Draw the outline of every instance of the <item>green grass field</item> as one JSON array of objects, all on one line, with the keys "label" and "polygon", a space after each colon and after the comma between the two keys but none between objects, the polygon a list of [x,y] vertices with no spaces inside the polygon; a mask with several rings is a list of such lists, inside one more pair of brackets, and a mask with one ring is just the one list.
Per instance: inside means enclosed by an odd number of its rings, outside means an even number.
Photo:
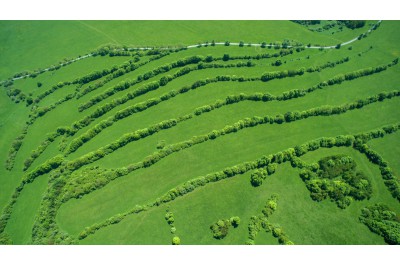
[{"label": "green grass field", "polygon": [[[265,204],[274,193],[278,196],[276,210],[267,219],[271,227],[280,227],[288,238],[284,240],[261,227],[252,243],[262,245],[286,244],[288,240],[297,245],[378,245],[387,244],[383,236],[371,231],[359,219],[362,208],[384,202],[399,218],[400,209],[399,198],[386,181],[381,168],[390,167],[397,190],[400,171],[399,127],[400,108],[399,87],[400,25],[398,21],[382,21],[376,29],[367,33],[378,21],[367,21],[362,28],[351,29],[338,25],[317,31],[332,21],[307,27],[291,21],[0,21],[0,80],[10,80],[16,73],[50,67],[67,58],[76,58],[111,44],[122,48],[158,47],[150,50],[111,50],[102,55],[88,57],[54,70],[3,84],[0,95],[0,188],[0,244],[171,245],[173,236],[178,236],[184,245],[241,245],[249,243],[249,230],[255,217],[261,218]],[[327,156],[344,154],[351,157],[370,182],[372,194],[369,199],[355,200],[344,210],[329,199],[315,202],[300,175],[301,169],[291,165],[297,157],[309,166]],[[341,135],[353,136],[351,145],[324,147],[301,154],[293,153],[278,164],[275,173],[267,176],[262,186],[254,187],[250,181],[256,169],[266,167],[259,163],[260,159],[324,137],[336,137]],[[214,239],[210,225],[235,216],[241,219],[238,227],[231,226],[223,239]],[[358,37],[365,32],[367,36],[339,48],[318,49],[313,46],[334,46]],[[243,40],[243,47],[235,45],[210,45],[212,41],[238,43]],[[281,73],[280,77],[267,81],[263,78],[267,72]],[[384,161],[378,162],[368,156],[369,149],[375,151]],[[246,171],[229,175],[226,170],[234,165]],[[366,133],[382,128],[383,135],[365,138]],[[169,224],[165,218],[167,211],[173,214],[175,220]],[[209,41],[208,47],[182,48]],[[263,41],[280,47],[259,47]],[[211,178],[216,171],[225,176],[221,179]],[[291,112],[300,115],[294,120],[288,120]],[[254,120],[260,123],[243,126]],[[395,130],[389,132],[387,128],[393,125]],[[322,112],[331,105],[331,112]],[[205,183],[194,185],[196,179]],[[238,101],[230,102],[234,95]]]}]

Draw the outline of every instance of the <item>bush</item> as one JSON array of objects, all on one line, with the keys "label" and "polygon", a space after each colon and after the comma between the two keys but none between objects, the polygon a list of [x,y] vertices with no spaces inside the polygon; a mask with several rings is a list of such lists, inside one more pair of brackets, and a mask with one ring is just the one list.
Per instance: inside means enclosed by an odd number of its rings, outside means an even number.
[{"label": "bush", "polygon": [[181,241],[179,237],[178,236],[174,236],[176,237],[173,237],[172,241],[172,245],[180,245],[181,243]]},{"label": "bush", "polygon": [[371,231],[383,237],[388,244],[399,245],[400,243],[400,223],[399,221],[400,219],[398,215],[386,205],[381,203],[378,203],[371,206],[366,207],[362,209],[361,214],[359,218],[361,222],[365,224]]},{"label": "bush", "polygon": [[228,233],[230,222],[229,220],[218,220],[216,223],[211,225],[210,228],[213,234],[213,237],[217,239],[223,239]]},{"label": "bush", "polygon": [[230,221],[233,227],[235,227],[235,228],[239,226],[240,222],[240,218],[237,216],[233,217],[232,218],[231,216]]},{"label": "bush", "polygon": [[267,175],[267,171],[265,169],[261,168],[256,170],[251,174],[250,180],[251,184],[255,187],[262,185],[263,181],[266,179]]},{"label": "bush", "polygon": [[320,201],[329,198],[336,203],[338,207],[343,209],[350,205],[353,199],[360,200],[369,199],[372,194],[372,189],[370,180],[361,172],[356,170],[356,163],[351,157],[343,155],[336,155],[323,158],[318,161],[319,168],[315,173],[308,170],[303,170],[300,172],[300,176],[305,183],[310,192],[310,195],[313,200]]}]

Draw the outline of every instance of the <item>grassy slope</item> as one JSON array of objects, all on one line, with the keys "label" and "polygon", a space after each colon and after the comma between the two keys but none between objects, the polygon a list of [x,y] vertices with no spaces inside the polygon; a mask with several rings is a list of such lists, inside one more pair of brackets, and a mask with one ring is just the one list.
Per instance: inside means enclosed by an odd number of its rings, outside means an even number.
[{"label": "grassy slope", "polygon": [[396,133],[383,138],[375,139],[369,142],[370,147],[377,152],[382,155],[383,158],[387,161],[394,172],[394,175],[398,177],[400,176],[400,161],[399,159],[400,147],[398,143],[400,142],[400,133]]},{"label": "grassy slope", "polygon": [[[392,207],[399,208],[398,204],[391,197],[379,177],[379,172],[376,167],[370,168],[367,159],[354,150],[347,148],[335,148],[327,150],[323,149],[309,154],[304,159],[313,161],[327,155],[338,154],[348,154],[355,158],[360,168],[373,180],[374,188],[374,197],[369,201],[355,202],[345,210],[341,210],[333,203],[326,201],[319,203],[312,201],[304,184],[298,176],[298,170],[291,168],[289,164],[281,165],[275,174],[269,177],[261,187],[255,188],[249,184],[250,173],[242,175],[200,189],[184,197],[170,203],[170,210],[174,213],[177,232],[181,239],[183,244],[244,244],[247,237],[247,227],[251,215],[259,215],[268,197],[275,193],[279,195],[278,209],[270,219],[271,223],[281,225],[291,240],[298,244],[384,244],[382,238],[370,232],[365,226],[358,222],[358,216],[361,207],[382,200],[391,202]],[[169,244],[162,236],[157,240],[149,237],[143,242],[143,236],[148,228],[138,222],[143,218],[150,223],[160,223],[164,220],[162,215],[165,211],[164,207],[159,207],[143,213],[129,217],[118,225],[113,225],[82,241],[85,244],[113,242],[115,234],[121,234],[123,238],[118,242],[128,244]],[[242,218],[241,223],[237,229],[230,228],[228,236],[221,240],[213,239],[209,227],[212,223],[219,219],[237,215]],[[261,231],[256,239],[256,243],[276,243],[277,240]],[[352,232],[343,233],[343,227]],[[137,226],[137,230],[129,229]],[[333,214],[338,218],[332,218]]]},{"label": "grassy slope", "polygon": [[[392,82],[393,80],[385,78],[381,79],[382,78],[370,77],[372,78],[367,78],[363,80],[357,80],[352,82],[354,83],[349,83],[342,85],[344,94],[335,94],[336,90],[332,92],[321,92],[322,97],[317,94],[318,95],[313,98],[313,100],[305,99],[303,100],[301,105],[299,104],[298,106],[303,106],[304,108],[303,104],[307,104],[307,101],[317,103],[315,102],[319,100],[325,103],[339,103],[338,100],[340,96],[341,95],[343,95],[342,100],[346,99],[350,99],[349,96],[357,97],[360,93],[361,92],[365,92],[361,94],[365,95],[366,90],[362,87],[370,85],[372,89],[379,89],[374,91],[376,92],[379,91],[380,87],[378,86],[381,86],[385,84],[384,80],[388,80],[387,85],[387,86],[392,87]],[[333,118],[328,118],[332,121],[338,121],[339,119],[339,123],[336,122],[339,126],[334,130],[338,132],[338,133],[342,133],[357,132],[353,129],[358,127],[362,121],[361,119],[357,119],[361,122],[358,122],[354,124],[354,121],[350,121],[351,119],[348,120],[348,122],[340,122],[341,117],[331,117]],[[121,162],[118,164],[121,166],[125,164],[130,160],[129,157],[126,157],[118,156],[118,159],[113,158],[114,154],[104,159],[100,162],[97,164],[103,165],[107,165],[114,167],[117,165],[115,163]],[[103,202],[106,203],[105,201],[110,200],[110,196],[112,194],[123,186],[125,185],[129,185],[127,180],[123,181],[121,179],[121,185],[115,186],[116,187],[114,191],[110,191],[110,195],[106,195],[105,197],[103,192],[99,191],[100,195],[99,194],[95,197],[98,199],[101,199],[102,202],[101,204],[103,209],[104,205]],[[216,114],[209,114],[215,117],[215,116],[219,117],[219,118],[218,122],[212,122],[212,124],[221,124],[222,121],[226,121],[227,117],[226,114],[226,111],[219,110],[216,112],[223,111],[220,113],[225,113],[225,114],[220,115]],[[372,54],[368,54],[368,57],[364,56],[360,56],[362,57],[356,60],[366,63],[378,63],[375,59],[375,61],[370,61],[373,60],[369,58],[377,58],[374,56],[369,56]],[[133,180],[131,188],[132,187],[137,186],[142,184],[140,180],[138,180],[139,182]],[[281,105],[285,105],[285,103],[276,103],[276,107],[272,109],[280,108],[284,109],[285,108]],[[370,117],[375,114],[373,110],[371,111],[367,111],[362,115],[371,115],[368,117]],[[147,145],[150,149],[155,146],[156,142],[157,141],[151,141],[151,144],[147,144]],[[345,92],[349,89],[353,88],[354,87],[355,88],[353,93],[349,95]],[[376,110],[379,109],[381,110],[382,106],[377,105],[372,108]],[[89,195],[87,201],[92,201],[90,200],[96,201],[94,198]],[[243,105],[240,109],[240,113],[241,113],[246,109],[243,109]],[[378,114],[378,116],[376,116],[374,120],[376,121],[380,119]],[[62,209],[60,212],[61,215],[66,214]],[[202,122],[196,121],[197,124],[204,124],[206,123]],[[132,194],[132,198],[137,197],[136,193]],[[71,204],[75,206],[70,208],[73,209],[76,205],[77,204],[71,202]],[[375,84],[371,84],[372,79],[376,82]],[[372,51],[368,51],[371,53],[375,52],[375,50],[370,50]],[[253,109],[256,104],[252,104],[252,109]],[[198,131],[198,129],[191,128],[194,130],[192,131]],[[207,121],[209,123],[210,123],[209,119],[210,117],[209,115]],[[154,183],[150,181],[150,185],[154,185]],[[370,38],[374,38],[374,35],[371,35]],[[93,209],[91,213],[91,214],[96,211]],[[102,215],[106,216],[103,211],[101,215]],[[379,63],[383,62],[381,58],[379,62]],[[234,112],[237,116],[238,111]],[[392,71],[396,72],[399,70],[394,70]],[[234,113],[231,117],[235,117]],[[163,170],[165,170],[165,166],[164,164]],[[157,174],[161,174],[162,170]],[[104,195],[104,199],[100,198]],[[381,74],[385,76],[386,73]],[[395,120],[396,120],[394,116],[393,122]],[[122,155],[124,152],[119,153]],[[254,135],[250,136],[254,138]],[[157,140],[161,138],[159,136]],[[169,139],[165,137],[164,137],[164,139]],[[187,156],[187,154],[185,151],[185,155]],[[111,161],[108,164],[107,161]],[[141,179],[137,177],[136,177],[136,179]],[[123,202],[121,205],[125,205]],[[388,54],[386,57],[389,58]],[[149,180],[145,181],[148,183]],[[117,212],[116,208],[114,211]],[[194,120],[192,124],[194,125]],[[246,103],[242,103],[240,104],[245,104]],[[348,115],[352,115],[354,114],[350,114]],[[171,163],[169,164],[173,164],[175,163]],[[119,180],[115,182],[119,182]],[[367,43],[364,44],[368,45]],[[332,90],[327,89],[330,91]],[[204,117],[207,116],[206,114]],[[112,183],[110,186],[113,185]],[[85,206],[82,207],[86,208]],[[148,174],[151,175],[151,173]],[[117,200],[120,201],[120,199]],[[94,217],[93,214],[92,217]],[[310,122],[305,122],[308,123]],[[173,130],[172,128],[171,131]],[[214,159],[209,159],[212,160]],[[129,200],[128,198],[127,201]],[[124,207],[126,206],[121,206]]]},{"label": "grassy slope", "polygon": [[[104,189],[95,192],[80,200],[73,200],[62,207],[58,219],[60,226],[75,234],[95,220],[100,221],[113,214],[124,211],[138,202],[146,202],[187,179],[247,160],[253,159],[266,152],[274,152],[314,137],[363,131],[392,122],[398,121],[398,98],[381,104],[367,107],[358,113],[348,113],[342,116],[315,119],[319,122],[306,121],[280,126],[262,126],[243,131],[175,154],[145,171],[139,171],[112,183]],[[246,102],[223,108],[126,147],[95,163],[104,167],[117,167],[135,161],[154,151],[158,140],[165,140],[170,143],[187,139],[196,134],[202,133],[247,116],[275,113],[289,110],[304,109],[322,104],[337,104],[376,93],[381,89],[387,90],[398,89],[398,66],[383,73],[319,91],[314,95],[291,102],[264,104]],[[47,24],[35,23],[9,27],[9,22],[0,22],[3,31],[16,30],[17,34],[0,34],[1,62],[9,62],[6,69],[0,64],[1,74],[51,65],[65,56],[76,56],[92,49],[99,43],[105,43],[124,38],[124,44],[142,44],[137,40],[155,42],[159,39],[134,38],[142,34],[148,34],[150,26],[157,28],[152,22],[143,21],[141,30],[124,36],[115,33],[113,27],[124,28],[123,22],[112,22],[111,26],[101,22],[85,22],[88,26],[76,21],[65,23],[51,23],[54,28],[61,27],[68,36],[69,32],[78,37],[79,26],[93,33],[86,42],[77,42],[73,37],[62,38],[66,45],[59,49],[47,49],[61,37]],[[251,87],[250,91],[280,92],[295,88],[305,88],[338,73],[385,63],[400,55],[397,21],[384,21],[379,29],[367,38],[353,44],[353,50],[305,51],[287,58],[287,64],[275,69],[261,61],[260,69],[227,69],[221,73],[261,73],[267,70],[290,69],[308,65],[316,65],[348,56],[352,58],[350,63],[319,73],[304,77],[276,81]],[[160,120],[158,114],[163,113],[164,117],[170,118],[229,94],[248,91],[246,84],[233,86],[228,83],[220,83],[185,94],[144,113],[117,123],[108,131],[101,134],[76,153],[83,154],[107,143],[133,128],[140,128]],[[252,41],[263,36],[272,36],[267,41],[281,40],[289,35],[293,39],[306,42],[309,35],[314,42],[333,44],[338,40],[305,31],[287,22],[269,22],[274,27],[263,27],[265,22],[255,22],[254,31],[245,30],[242,24],[241,30],[221,34],[222,28],[216,26],[211,33],[206,30],[199,34],[199,27],[211,27],[211,23],[193,21],[184,29],[193,33],[182,36],[171,34],[163,38],[163,44],[179,45],[173,38],[197,42],[209,40],[209,36],[218,36],[213,39],[224,41],[225,37],[232,41],[242,40],[243,31]],[[92,93],[79,100],[73,100],[59,107],[41,119],[32,127],[16,159],[16,168],[11,172],[0,169],[3,193],[0,197],[0,206],[5,204],[20,179],[23,160],[43,139],[43,135],[61,125],[66,125],[89,112],[79,114],[75,111],[78,104],[92,97]],[[44,74],[35,79],[20,80],[14,83],[20,87],[37,93],[36,82],[43,81],[45,87],[92,71],[123,62],[125,58],[98,57],[85,60],[51,73]],[[158,233],[163,244],[168,244],[170,240],[169,228],[163,218],[163,213],[157,211],[145,213],[143,228],[133,232],[141,241],[125,236],[119,241],[106,229],[100,232],[108,241],[99,238],[98,242],[154,244],[158,242],[156,238]],[[27,114],[27,108],[9,102],[4,94],[0,106],[0,118],[12,113],[11,118],[1,120],[0,132],[4,132],[0,143],[1,157],[4,162],[10,143],[19,132]],[[22,207],[35,208],[35,199],[25,199],[32,195],[30,184],[19,200],[12,216],[12,224],[7,227],[15,242],[25,243],[29,241],[29,233],[35,212],[31,210],[27,219],[20,219]],[[126,76],[116,79],[113,83],[130,78],[181,56],[196,54],[211,54],[220,56],[224,53],[235,54],[254,54],[275,51],[266,49],[230,47],[210,47],[190,50],[168,56]],[[39,42],[34,38],[43,38],[44,31],[34,36],[25,33],[34,27],[45,29],[57,37],[47,42],[40,42],[40,47],[26,55],[27,60],[19,60],[15,44],[19,41],[21,50],[27,49],[30,44]],[[209,73],[200,71],[184,78],[173,81],[163,90],[139,98],[124,106],[191,83],[196,77],[206,77]],[[43,101],[42,105],[47,105],[72,92],[74,88],[70,87],[56,92]],[[243,243],[241,229],[246,229],[247,224],[231,231],[231,242]],[[37,165],[58,153],[55,142],[34,165]],[[260,235],[260,243],[273,243],[277,240],[268,235]],[[152,226],[162,226],[166,228],[154,230],[152,236],[145,237]],[[176,213],[178,236],[184,223],[179,224],[178,209]],[[158,186],[159,177],[169,176],[162,186]],[[123,222],[134,230],[137,224],[128,220]],[[165,32],[175,24],[170,22],[163,25]],[[107,99],[104,103],[121,96],[124,92]],[[38,181],[38,190],[45,185],[45,181]],[[70,218],[80,211],[79,220]],[[399,153],[395,150],[390,155],[395,158]],[[256,34],[262,27],[266,34]],[[114,196],[125,192],[128,196],[120,197]],[[313,242],[321,240],[324,236],[317,236]],[[394,140],[387,140],[386,147],[392,144]],[[110,86],[106,86],[93,94],[103,91]],[[297,231],[290,224],[288,230]],[[36,193],[36,200],[41,197],[41,193]],[[266,150],[262,145],[268,139]],[[152,192],[143,187],[155,188]],[[285,131],[285,141],[280,140]],[[180,109],[171,108],[171,103]],[[42,65],[37,65],[39,57]],[[285,222],[281,224],[286,231]],[[307,61],[305,55],[311,55]],[[156,221],[152,215],[158,216]],[[221,217],[215,217],[211,222]]]},{"label": "grassy slope", "polygon": [[[318,117],[282,125],[263,125],[251,128],[204,143],[170,156],[151,167],[145,170],[139,170],[115,181],[104,188],[88,195],[79,200],[73,200],[63,205],[58,214],[58,220],[61,226],[75,234],[91,223],[100,221],[119,212],[123,212],[137,204],[141,204],[150,201],[188,179],[222,169],[227,166],[231,166],[241,162],[255,159],[265,154],[272,153],[321,136],[334,136],[340,134],[355,133],[375,128],[396,121],[396,117],[383,119],[383,114],[377,113],[377,109],[382,109],[377,105],[371,105],[360,111],[351,112],[335,117]],[[385,104],[383,112],[395,111],[396,105],[400,103],[397,99]],[[370,115],[369,124],[364,124],[360,121],[363,115]],[[70,217],[73,212],[80,212],[79,216]],[[342,126],[331,126],[337,124],[346,124]],[[115,196],[121,193],[125,196]],[[94,164],[103,165],[99,162]],[[159,178],[163,179],[162,184]]]},{"label": "grassy slope", "polygon": [[13,244],[27,244],[31,242],[31,237],[32,227],[42,198],[41,193],[42,195],[47,187],[47,176],[45,175],[39,177],[36,181],[29,185],[27,187],[19,198],[15,206],[12,216],[6,229],[6,232],[9,234],[13,241]]}]

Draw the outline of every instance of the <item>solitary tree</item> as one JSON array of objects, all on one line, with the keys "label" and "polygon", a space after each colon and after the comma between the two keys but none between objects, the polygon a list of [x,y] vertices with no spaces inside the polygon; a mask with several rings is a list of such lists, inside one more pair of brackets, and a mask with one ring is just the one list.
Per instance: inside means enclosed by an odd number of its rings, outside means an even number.
[{"label": "solitary tree", "polygon": [[233,227],[237,227],[240,223],[240,218],[237,216],[230,218],[230,221]]},{"label": "solitary tree", "polygon": [[174,236],[176,237],[173,237],[172,242],[173,245],[180,245],[181,241],[179,237],[178,236]]}]

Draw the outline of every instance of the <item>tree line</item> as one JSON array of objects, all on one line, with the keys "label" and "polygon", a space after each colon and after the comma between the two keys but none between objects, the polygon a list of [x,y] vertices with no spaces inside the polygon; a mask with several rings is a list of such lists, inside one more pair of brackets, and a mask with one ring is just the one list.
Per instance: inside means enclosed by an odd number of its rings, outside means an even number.
[{"label": "tree line", "polygon": [[[294,151],[299,148],[290,148],[282,151],[275,154],[265,155],[258,159],[250,162],[245,162],[232,167],[225,168],[224,170],[208,174],[186,182],[171,190],[153,202],[143,206],[138,205],[129,211],[121,215],[118,215],[120,220],[129,215],[138,213],[146,210],[150,207],[157,206],[175,199],[176,197],[185,195],[187,193],[192,191],[198,187],[230,177],[247,172],[254,169],[267,166],[270,163],[282,163],[293,160],[296,156],[300,156],[307,152],[316,150],[320,148],[329,148],[335,146],[352,146],[355,141],[355,136],[351,135],[340,135],[335,137],[324,137],[309,141],[303,144],[306,149],[299,153],[299,152]],[[85,229],[79,238],[82,239],[89,235],[94,233],[98,230],[109,225],[115,216],[114,216],[101,223],[95,224]],[[129,166],[125,168],[133,167],[140,168],[137,163]],[[400,123],[392,126],[397,130],[400,126]],[[374,133],[368,132],[364,135],[374,135]],[[394,131],[389,132],[393,133]]]},{"label": "tree line", "polygon": [[[344,74],[338,75],[328,80],[306,89],[301,90],[297,89],[284,92],[279,96],[273,96],[267,93],[265,94],[258,93],[248,96],[243,93],[237,96],[233,95],[227,97],[225,101],[218,100],[215,104],[203,106],[196,109],[194,115],[200,115],[204,113],[228,104],[236,103],[245,100],[263,101],[280,100],[286,100],[294,98],[301,97],[318,89],[351,80],[383,71],[398,63],[398,59],[394,59],[390,64],[362,69]],[[184,93],[188,91],[213,82],[226,81],[237,81],[241,82],[248,81],[254,81],[254,78],[235,77],[227,76],[218,76],[215,78],[196,81],[190,87],[185,86],[176,92],[172,91],[163,95],[157,99],[152,99],[135,105],[118,112],[112,117],[101,122],[93,128],[78,138],[72,141],[67,151],[67,154],[74,152],[78,148],[106,128],[112,125],[115,121],[146,109],[157,104],[162,101],[170,99],[179,93]],[[109,109],[107,104],[94,112],[92,116],[88,116],[77,123],[73,123],[73,128],[69,129],[59,128],[56,133],[64,132],[71,136],[82,126],[86,126],[90,121]],[[279,116],[277,122],[283,122],[283,118],[287,121],[292,121],[297,119],[301,116],[299,112],[287,112],[283,117]],[[30,158],[25,160],[26,164],[25,168],[29,167],[36,157],[37,152],[33,151]],[[46,141],[37,149],[43,151],[50,142]],[[377,96],[380,101],[385,98],[384,92]],[[345,62],[346,58],[336,62]],[[331,63],[323,65],[333,65]]]},{"label": "tree line", "polygon": [[[252,56],[230,56],[229,54],[225,54],[221,57],[214,57],[210,55],[206,56],[207,57],[197,55],[181,59],[154,69],[147,72],[142,75],[140,75],[134,80],[126,81],[115,86],[92,98],[87,102],[80,105],[78,110],[81,111],[85,110],[118,92],[125,90],[132,86],[140,83],[158,75],[183,66],[184,68],[173,74],[165,84],[160,79],[159,85],[163,86],[168,82],[192,71],[210,68],[231,67],[243,67],[245,66],[250,67],[255,65],[250,61],[253,59],[257,60],[281,56],[282,57],[293,53],[288,50],[284,50],[274,54],[265,53],[267,54],[260,54]],[[235,60],[249,60],[246,62],[241,62],[227,66],[223,64],[209,64],[220,60],[224,61]],[[185,67],[192,64],[197,64],[197,67],[185,68]]]},{"label": "tree line", "polygon": [[377,203],[366,207],[361,210],[361,214],[359,220],[369,228],[373,232],[383,237],[385,241],[389,244],[394,245],[400,245],[400,221],[400,216],[386,205],[382,203]]},{"label": "tree line", "polygon": [[[359,100],[355,102],[332,107],[333,106],[324,106],[303,111],[296,115],[294,120],[286,120],[284,114],[279,114],[274,117],[268,116],[262,117],[256,116],[239,121],[231,125],[227,125],[221,129],[212,131],[207,134],[195,136],[189,140],[169,145],[151,155],[147,156],[144,160],[131,167],[127,167],[120,176],[125,175],[138,168],[144,167],[148,167],[171,154],[209,140],[213,140],[224,135],[236,132],[245,128],[253,127],[262,124],[281,124],[287,122],[292,122],[296,120],[305,119],[314,116],[324,116],[335,115],[347,112],[349,110],[358,109],[364,106],[372,103],[378,101],[378,96],[374,97],[370,97],[365,100]],[[146,137],[159,131],[165,129],[175,126],[182,121],[193,117],[188,115],[178,119],[174,119],[165,121],[147,128],[138,130],[132,133],[125,134],[124,136],[112,143],[98,149],[72,161],[68,162],[68,168],[72,171],[98,160],[120,148],[132,141],[137,141],[142,138]],[[335,138],[325,138],[321,143],[329,147],[335,146],[336,142]],[[384,93],[386,99],[395,96],[399,96],[400,92],[394,91],[395,92]],[[350,144],[351,140],[338,138],[339,144]],[[317,141],[311,146],[302,146],[308,149],[320,144]],[[81,190],[82,194],[86,193],[90,190]],[[282,157],[277,163],[282,162],[284,158]],[[307,150],[303,149],[304,153]]]},{"label": "tree line", "polygon": [[[218,76],[212,79],[208,78],[204,80],[200,80],[193,83],[190,87],[186,86],[177,91],[179,92],[172,91],[157,98],[150,99],[144,102],[135,104],[135,105],[118,112],[114,117],[102,122],[100,126],[89,131],[79,139],[73,140],[81,143],[73,146],[79,148],[87,140],[89,140],[96,135],[103,129],[113,124],[113,122],[144,110],[161,102],[175,96],[179,93],[183,93],[209,83],[223,81],[236,81],[243,82],[260,80],[257,78],[249,78],[232,76]],[[199,115],[205,112],[208,112],[214,109],[222,106],[228,104],[236,103],[243,100],[260,100],[267,101],[276,99],[279,100],[285,100],[302,96],[309,92],[314,91],[315,89],[323,87],[326,83],[320,83],[319,85],[308,89],[309,90],[294,90],[286,92],[282,96],[274,97],[269,94],[256,94],[248,97],[244,94],[241,94],[240,97],[231,96],[227,99],[225,104],[220,101],[212,105],[207,105],[196,109],[195,114]],[[105,104],[104,106],[97,108],[95,112],[91,115],[91,118],[96,118],[102,116],[116,105],[124,103],[131,98],[137,96],[130,93],[125,97],[119,99],[112,103]],[[139,95],[147,92],[147,90],[153,90],[158,88],[157,83],[151,83],[143,90],[136,90]],[[316,69],[323,69],[339,63],[347,62],[349,58],[345,58],[334,63],[327,63]],[[166,84],[172,77],[162,77],[159,83],[163,83]],[[91,119],[84,119],[82,125],[73,125],[77,128],[84,126]],[[327,81],[328,85],[332,85],[336,82]],[[77,149],[71,148],[69,153],[74,151]],[[356,78],[363,76],[359,75]],[[162,82],[164,78],[166,81]]]}]

